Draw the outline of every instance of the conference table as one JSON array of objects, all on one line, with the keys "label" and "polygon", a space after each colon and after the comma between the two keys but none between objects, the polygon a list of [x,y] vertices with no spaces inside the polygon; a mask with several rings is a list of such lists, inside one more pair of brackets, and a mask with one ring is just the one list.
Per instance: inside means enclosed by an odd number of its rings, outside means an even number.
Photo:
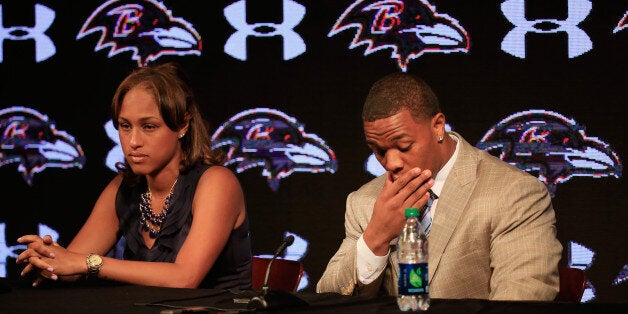
[{"label": "conference table", "polygon": [[[98,284],[53,285],[34,288],[23,284],[4,284],[0,292],[0,313],[65,313],[161,313],[240,313],[262,311],[271,311],[285,313],[403,313],[397,309],[395,297],[385,296],[370,298],[355,296],[343,296],[332,293],[317,294],[313,292],[283,293],[267,295],[281,302],[271,303],[271,309],[249,309],[249,300],[260,295],[258,291],[241,290],[191,289],[152,287],[115,284]],[[433,299],[428,313],[523,313],[530,314],[553,313],[628,313],[628,303],[589,303],[585,304],[552,302],[518,302],[492,301],[471,299],[459,300]]]}]

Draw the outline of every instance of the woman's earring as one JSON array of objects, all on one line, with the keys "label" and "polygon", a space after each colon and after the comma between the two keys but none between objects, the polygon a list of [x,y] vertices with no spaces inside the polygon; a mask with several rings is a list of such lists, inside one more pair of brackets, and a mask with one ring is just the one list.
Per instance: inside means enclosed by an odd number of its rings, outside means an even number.
[{"label": "woman's earring", "polygon": [[185,135],[185,133],[183,133],[179,135],[178,138],[180,139],[184,137]]},{"label": "woman's earring", "polygon": [[443,140],[444,138],[441,134],[438,138],[438,142],[441,143]]}]

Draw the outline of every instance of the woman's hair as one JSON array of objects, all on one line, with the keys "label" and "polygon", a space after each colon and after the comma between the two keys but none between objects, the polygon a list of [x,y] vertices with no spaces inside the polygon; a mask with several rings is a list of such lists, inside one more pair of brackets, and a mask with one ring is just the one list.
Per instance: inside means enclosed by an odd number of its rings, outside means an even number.
[{"label": "woman's hair", "polygon": [[[220,151],[212,151],[210,144],[210,139],[206,123],[202,117],[185,73],[181,67],[174,63],[167,63],[160,65],[154,65],[138,68],[128,75],[119,85],[112,100],[112,118],[114,126],[118,130],[118,119],[124,97],[132,89],[139,86],[152,94],[158,106],[159,111],[165,123],[171,130],[176,131],[184,127],[189,119],[189,127],[184,136],[179,139],[184,154],[179,166],[180,173],[188,170],[195,164],[200,162],[208,164],[223,164],[225,157]],[[119,172],[129,179],[138,179],[126,161],[124,163],[120,162],[115,165]]]}]

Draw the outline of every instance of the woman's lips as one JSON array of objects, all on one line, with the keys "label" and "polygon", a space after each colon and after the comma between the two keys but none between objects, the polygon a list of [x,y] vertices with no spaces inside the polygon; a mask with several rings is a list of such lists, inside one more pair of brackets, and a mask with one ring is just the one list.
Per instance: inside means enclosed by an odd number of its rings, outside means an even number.
[{"label": "woman's lips", "polygon": [[147,155],[136,153],[131,153],[130,155],[129,153],[130,160],[134,163],[139,163],[146,159],[147,157]]}]

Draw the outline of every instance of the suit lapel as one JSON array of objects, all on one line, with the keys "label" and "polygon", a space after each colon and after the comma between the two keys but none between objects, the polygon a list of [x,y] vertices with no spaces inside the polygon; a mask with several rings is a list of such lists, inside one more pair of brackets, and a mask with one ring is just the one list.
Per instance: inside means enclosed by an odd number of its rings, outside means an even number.
[{"label": "suit lapel", "polygon": [[463,139],[459,134],[452,132],[458,139],[458,145],[460,145],[458,156],[451,171],[448,176],[439,197],[429,237],[429,281],[433,280],[445,249],[460,219],[475,186],[476,181],[477,161],[477,155],[472,146]]}]

